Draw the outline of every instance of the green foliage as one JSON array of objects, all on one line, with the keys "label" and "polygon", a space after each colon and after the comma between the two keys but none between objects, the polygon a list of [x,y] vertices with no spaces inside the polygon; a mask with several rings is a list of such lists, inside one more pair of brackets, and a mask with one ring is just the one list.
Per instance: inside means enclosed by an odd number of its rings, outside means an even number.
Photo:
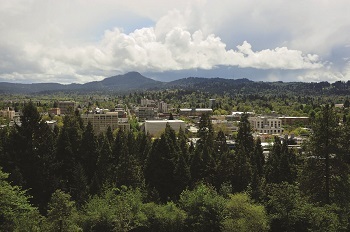
[{"label": "green foliage", "polygon": [[143,210],[142,195],[140,189],[129,189],[123,185],[120,189],[114,188],[109,188],[105,190],[101,196],[94,196],[87,202],[83,209],[84,216],[81,222],[85,231],[129,231],[132,229],[146,225],[147,218]]},{"label": "green foliage", "polygon": [[222,232],[261,232],[268,231],[269,227],[269,223],[267,215],[264,207],[260,205],[254,204],[247,194],[239,193],[234,195],[230,195],[230,197],[227,201],[225,207],[225,218],[222,223]]},{"label": "green foliage", "polygon": [[187,212],[188,216],[186,222],[188,227],[188,231],[194,231],[192,232],[201,231],[214,231],[220,231],[222,221],[224,217],[223,213],[225,205],[225,199],[216,192],[213,188],[203,184],[198,184],[193,191],[186,190],[181,194],[179,202],[181,208]]},{"label": "green foliage", "polygon": [[302,196],[298,186],[292,185],[285,182],[279,184],[272,184],[268,186],[268,197],[267,208],[271,222],[271,231],[339,231],[341,227],[339,220],[339,218],[336,213],[336,209],[334,206],[326,205],[322,207],[314,205],[308,202],[306,198]]},{"label": "green foliage", "polygon": [[49,207],[47,215],[47,231],[82,231],[77,224],[78,219],[78,215],[77,211],[75,207],[75,202],[70,199],[70,195],[65,193],[60,190],[56,190],[53,194],[48,206]]},{"label": "green foliage", "polygon": [[144,211],[148,219],[147,231],[170,232],[180,232],[185,231],[186,228],[185,221],[187,217],[186,212],[180,209],[172,202],[168,202],[167,204],[163,205],[158,205],[154,203],[149,203],[144,205]]},{"label": "green foliage", "polygon": [[243,114],[240,121],[239,126],[236,142],[235,152],[234,159],[234,168],[232,184],[233,190],[236,192],[245,191],[252,179],[252,170],[251,161],[254,154],[254,142],[249,121],[248,120],[248,114]]},{"label": "green foliage", "polygon": [[7,182],[8,174],[4,173],[0,168],[0,226],[0,231],[42,231],[41,226],[42,218],[39,213],[38,210],[29,203],[29,197],[27,196],[25,191],[21,190],[21,188],[17,186],[12,186]]},{"label": "green foliage", "polygon": [[167,124],[166,128],[164,133],[162,133],[161,137],[153,142],[151,149],[146,162],[145,173],[146,184],[151,188],[155,188],[158,192],[161,200],[165,202],[170,198],[176,198],[176,189],[174,185],[175,179],[174,175],[176,166],[176,161],[179,156],[179,149],[177,145],[176,136],[175,131]]},{"label": "green foliage", "polygon": [[340,184],[338,180],[342,179],[341,183],[349,183],[349,165],[347,152],[343,149],[348,146],[348,140],[344,144],[344,140],[349,127],[341,127],[335,111],[334,109],[327,105],[325,105],[316,117],[312,128],[313,132],[310,138],[305,159],[305,165],[302,170],[302,174],[300,175],[301,187],[304,192],[311,197],[313,201],[327,204],[335,202],[339,202],[340,198],[349,204],[349,200],[344,196],[350,193],[348,188],[342,188],[347,185]]},{"label": "green foliage", "polygon": [[265,169],[266,169],[266,179],[267,183],[276,183],[287,182],[292,183],[296,178],[296,160],[295,155],[292,151],[288,149],[287,143],[286,141],[282,141],[277,137],[275,137],[271,152],[269,154]]}]

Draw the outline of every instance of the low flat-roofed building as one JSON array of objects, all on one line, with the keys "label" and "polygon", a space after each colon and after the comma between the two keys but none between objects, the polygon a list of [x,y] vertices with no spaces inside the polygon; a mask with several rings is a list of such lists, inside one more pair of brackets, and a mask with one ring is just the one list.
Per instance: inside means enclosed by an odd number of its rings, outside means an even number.
[{"label": "low flat-roofed building", "polygon": [[57,120],[48,120],[50,121],[46,121],[46,123],[52,131],[53,129],[54,131],[55,126],[57,126]]},{"label": "low flat-roofed building", "polygon": [[179,115],[184,116],[200,116],[204,113],[207,113],[212,114],[213,112],[213,110],[209,108],[192,108],[194,109],[186,108],[182,108],[184,109],[179,109]]},{"label": "low flat-roofed building", "polygon": [[309,123],[309,117],[295,117],[281,116],[283,117],[278,117],[282,122],[283,125],[291,125],[295,124],[300,123],[304,125],[308,125]]},{"label": "low flat-roofed building", "polygon": [[159,136],[165,130],[167,122],[168,124],[169,122],[170,127],[176,131],[176,132],[179,131],[180,127],[181,127],[184,131],[186,127],[186,123],[184,121],[180,120],[146,120],[144,124],[145,132],[148,133],[153,136]]},{"label": "low flat-roofed building", "polygon": [[225,118],[226,120],[231,121],[238,121],[240,120],[242,115],[244,114],[248,114],[249,116],[253,116],[254,114],[254,112],[244,112],[234,111],[230,114],[232,115],[226,115]]}]

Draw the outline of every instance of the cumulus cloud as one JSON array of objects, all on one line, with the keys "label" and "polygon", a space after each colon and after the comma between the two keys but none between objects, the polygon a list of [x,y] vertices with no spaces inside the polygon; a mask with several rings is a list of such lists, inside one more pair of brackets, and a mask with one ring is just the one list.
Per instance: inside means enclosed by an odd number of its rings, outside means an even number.
[{"label": "cumulus cloud", "polygon": [[298,76],[297,78],[299,81],[308,82],[312,82],[327,81],[332,82],[339,81],[343,81],[350,80],[350,62],[346,62],[348,63],[340,70],[335,70],[331,67],[329,66],[321,69],[313,70],[309,70],[303,74]]},{"label": "cumulus cloud", "polygon": [[318,68],[322,66],[318,59],[317,55],[307,54],[284,47],[271,50],[253,51],[252,46],[246,41],[241,45],[237,46],[237,50],[228,50],[220,38],[212,34],[205,37],[201,31],[196,31],[192,34],[180,27],[175,27],[168,30],[165,35],[158,38],[154,28],[145,28],[136,30],[128,35],[117,28],[105,32],[102,38],[98,43],[86,45],[70,47],[63,45],[55,47],[48,47],[41,44],[28,43],[23,47],[21,59],[25,61],[22,67],[18,67],[18,61],[12,68],[12,76],[17,73],[18,68],[25,70],[31,60],[35,60],[33,72],[45,73],[44,77],[58,75],[70,75],[78,81],[87,81],[81,78],[85,75],[90,76],[99,70],[107,73],[120,72],[125,72],[133,70],[159,72],[173,70],[194,69],[198,68],[205,69],[211,69],[217,66],[222,65],[245,67],[252,67],[260,69],[309,69]]},{"label": "cumulus cloud", "polygon": [[[306,75],[300,76],[299,80],[326,78],[330,79],[347,78],[345,71],[326,74],[316,77],[327,63],[315,47],[319,47],[320,53],[331,48],[325,46],[324,39],[331,44],[350,43],[347,34],[331,37],[332,33],[339,35],[339,30],[348,28],[348,14],[342,16],[344,20],[335,27],[331,27],[334,21],[325,28],[315,23],[316,19],[320,18],[316,10],[309,12],[306,7],[300,8],[298,4],[281,3],[271,0],[258,4],[250,0],[242,2],[224,0],[221,4],[208,0],[181,1],[177,3],[151,0],[147,4],[136,0],[124,1],[103,0],[100,5],[92,2],[70,1],[58,1],[52,6],[44,0],[26,1],[14,0],[0,6],[0,31],[4,36],[0,40],[0,76],[1,80],[56,81],[63,83],[82,82],[101,79],[104,77],[129,71],[152,72],[162,72],[174,70],[211,69],[221,66],[229,66],[262,70],[312,70]],[[123,26],[119,23],[127,20],[129,11],[133,16],[148,17],[154,20],[154,25],[124,32]],[[323,2],[321,11],[328,16],[344,11],[345,7],[334,6]],[[274,40],[274,35],[284,35],[279,40]],[[93,31],[105,31],[97,36]],[[283,8],[290,8],[289,12],[282,12]],[[247,36],[244,40],[234,39]],[[310,2],[306,1],[304,5],[309,6]],[[330,13],[324,10],[330,8]]]}]

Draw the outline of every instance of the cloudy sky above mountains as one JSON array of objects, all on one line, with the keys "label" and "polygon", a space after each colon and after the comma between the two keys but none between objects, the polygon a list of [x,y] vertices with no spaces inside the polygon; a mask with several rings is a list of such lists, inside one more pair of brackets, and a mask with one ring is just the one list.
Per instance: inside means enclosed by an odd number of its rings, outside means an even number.
[{"label": "cloudy sky above mountains", "polygon": [[133,0],[124,1],[116,0],[1,0],[0,5],[0,81],[29,83],[36,82],[82,83],[132,71],[137,71],[148,77],[159,80],[168,81],[190,76],[234,78],[247,78],[252,80],[275,81],[327,81],[350,80],[350,5],[348,0],[299,0],[291,1],[269,0],[261,1],[215,0],[149,0],[145,1]]}]

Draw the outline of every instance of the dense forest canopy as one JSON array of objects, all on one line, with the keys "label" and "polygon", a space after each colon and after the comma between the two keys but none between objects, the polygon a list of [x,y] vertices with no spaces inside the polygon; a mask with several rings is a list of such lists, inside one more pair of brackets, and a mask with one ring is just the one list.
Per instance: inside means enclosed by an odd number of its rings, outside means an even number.
[{"label": "dense forest canopy", "polygon": [[[31,96],[31,101],[20,96],[18,101],[6,101],[17,96],[3,96],[2,105],[22,109],[21,126],[5,127],[0,130],[0,221],[0,231],[204,231],[349,231],[350,199],[349,167],[350,163],[350,121],[348,117],[349,102],[345,94],[325,95],[321,92],[341,87],[325,83],[309,90],[320,94],[295,94],[283,83],[274,83],[270,93],[259,93],[258,88],[237,93],[225,92],[214,94],[207,91],[170,89],[158,91],[144,91],[117,96],[83,95],[75,94],[62,96],[80,99],[82,105],[97,105],[101,107],[121,103],[130,107],[144,97],[151,99],[162,99],[176,107],[206,107],[206,99],[214,97],[218,103],[214,111],[227,113],[233,110],[264,112],[274,111],[280,114],[310,116],[312,133],[301,151],[289,148],[288,141],[276,136],[268,156],[264,156],[260,139],[254,139],[247,114],[243,114],[238,125],[238,131],[235,137],[236,145],[231,151],[227,146],[224,132],[214,129],[209,115],[203,114],[200,119],[197,145],[190,143],[184,130],[174,131],[169,125],[158,138],[152,138],[134,125],[130,131],[118,130],[114,132],[110,129],[105,133],[95,134],[91,124],[84,126],[79,114],[74,111],[62,118],[60,126],[52,130],[44,122],[41,112],[54,105],[52,96],[43,95]],[[345,104],[342,108],[334,108],[337,103]],[[213,83],[212,88],[220,88]],[[344,87],[348,83],[339,83]],[[242,81],[242,85],[250,82]]]}]

